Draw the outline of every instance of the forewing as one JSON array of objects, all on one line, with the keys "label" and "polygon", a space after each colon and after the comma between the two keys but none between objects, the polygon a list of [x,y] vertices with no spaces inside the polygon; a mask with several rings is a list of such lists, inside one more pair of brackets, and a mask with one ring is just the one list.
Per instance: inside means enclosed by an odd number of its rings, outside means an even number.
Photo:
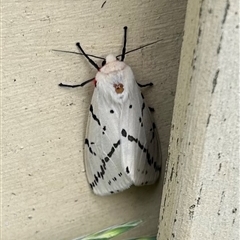
[{"label": "forewing", "polygon": [[122,161],[125,172],[131,179],[134,185],[142,185],[151,184],[155,182],[159,176],[160,172],[161,160],[161,152],[159,139],[155,123],[154,123],[152,115],[136,82],[134,85],[132,93],[129,96],[128,100],[122,110],[122,113],[120,125],[121,126],[120,133],[122,156]]},{"label": "forewing", "polygon": [[130,179],[122,168],[121,157],[121,145],[119,127],[120,123],[121,107],[115,104],[104,96],[99,93],[97,87],[93,94],[93,95],[88,118],[88,122],[85,143],[85,164],[86,172],[89,183],[95,194],[102,195],[106,195],[122,191],[130,187],[132,184],[131,177]]}]

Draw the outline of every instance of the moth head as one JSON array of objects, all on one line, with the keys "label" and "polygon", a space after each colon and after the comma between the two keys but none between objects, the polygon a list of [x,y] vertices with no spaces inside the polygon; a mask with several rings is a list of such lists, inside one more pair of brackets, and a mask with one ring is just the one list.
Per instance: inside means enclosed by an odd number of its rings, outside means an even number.
[{"label": "moth head", "polygon": [[103,60],[102,65],[103,66],[108,63],[116,61],[117,59],[113,54],[109,54],[106,58],[107,59]]}]

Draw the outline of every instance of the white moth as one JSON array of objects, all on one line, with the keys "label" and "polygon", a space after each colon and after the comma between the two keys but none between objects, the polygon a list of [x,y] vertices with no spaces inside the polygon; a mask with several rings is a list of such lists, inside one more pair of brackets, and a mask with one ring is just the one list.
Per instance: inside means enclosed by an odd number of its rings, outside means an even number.
[{"label": "white moth", "polygon": [[137,83],[130,67],[123,62],[126,53],[126,37],[127,27],[124,27],[124,45],[120,60],[111,54],[107,56],[101,68],[88,56],[96,57],[84,52],[79,43],[77,45],[82,53],[98,71],[94,79],[91,79],[79,85],[73,85],[59,84],[60,86],[73,87],[83,86],[87,83],[94,80],[95,87],[90,107],[86,132],[84,156],[86,172],[88,181],[94,193],[98,195],[107,195],[123,191],[133,185],[139,186],[153,184],[158,178],[160,173],[161,159],[161,153],[157,130],[149,108],[146,103],[139,87],[150,86],[151,84],[142,85]]}]

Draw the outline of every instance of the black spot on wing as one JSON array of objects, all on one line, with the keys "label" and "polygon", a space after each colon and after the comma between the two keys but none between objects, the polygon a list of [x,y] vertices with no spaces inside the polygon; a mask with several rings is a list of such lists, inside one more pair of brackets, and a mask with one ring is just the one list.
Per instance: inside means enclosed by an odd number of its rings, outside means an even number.
[{"label": "black spot on wing", "polygon": [[123,137],[126,137],[127,135],[127,133],[125,129],[122,129],[121,133]]},{"label": "black spot on wing", "polygon": [[97,176],[94,174],[94,177],[97,183],[99,181]]},{"label": "black spot on wing", "polygon": [[143,118],[139,117],[139,122],[141,127],[143,127],[143,124],[142,119]]},{"label": "black spot on wing", "polygon": [[151,143],[152,143],[155,137],[155,133],[156,127],[155,123],[152,123],[152,129],[151,127],[150,132],[152,132],[152,136],[150,142]]},{"label": "black spot on wing", "polygon": [[113,145],[110,151],[107,155],[108,156],[108,160],[111,158],[114,153],[116,148],[120,145],[120,140],[118,140],[118,142],[113,144]]},{"label": "black spot on wing", "polygon": [[141,110],[142,118],[143,116],[143,111],[145,107],[145,103],[143,101]]},{"label": "black spot on wing", "polygon": [[[96,154],[92,149],[90,146],[89,141],[86,137],[85,142],[85,144],[88,146],[89,152],[95,156],[96,156]],[[92,142],[91,143],[92,145]]]},{"label": "black spot on wing", "polygon": [[141,185],[147,185],[148,183],[148,181],[144,182],[142,182]]},{"label": "black spot on wing", "polygon": [[132,107],[132,105],[129,105],[130,110]]},{"label": "black spot on wing", "polygon": [[133,137],[134,136],[128,135],[128,140],[132,142],[133,142],[133,141],[137,143],[138,141],[138,139]]},{"label": "black spot on wing", "polygon": [[110,113],[113,114],[114,112],[114,110],[110,110]]},{"label": "black spot on wing", "polygon": [[90,111],[94,120],[98,123],[99,127],[101,125],[100,122],[100,121],[94,113],[92,103],[90,106]]},{"label": "black spot on wing", "polygon": [[104,126],[103,129],[102,134],[105,134],[106,128],[106,126]]},{"label": "black spot on wing", "polygon": [[106,169],[106,164],[104,160],[102,158],[101,162],[102,160],[102,165],[101,165],[104,169],[105,171]]},{"label": "black spot on wing", "polygon": [[113,144],[113,145],[116,149],[120,144],[120,140],[118,140],[118,142]]},{"label": "black spot on wing", "polygon": [[[140,150],[142,150],[145,155],[146,153],[146,160],[147,162],[151,167],[152,165],[155,171],[160,171],[160,167],[150,154],[148,150],[149,149],[146,149],[142,143],[138,139],[133,137],[134,136],[129,135],[125,129],[121,129],[123,130],[121,132],[123,137],[127,137],[127,139],[131,142],[133,142],[137,144]],[[126,170],[127,174],[129,170],[127,166]],[[153,128],[155,125],[154,123]]]},{"label": "black spot on wing", "polygon": [[144,148],[144,147],[140,142],[139,140],[138,143],[139,148],[143,150]]},{"label": "black spot on wing", "polygon": [[111,158],[115,150],[115,149],[116,148],[112,147],[110,152],[108,153],[108,157]]},{"label": "black spot on wing", "polygon": [[[98,185],[100,179],[104,180],[104,176],[106,172],[107,168],[107,164],[109,160],[110,160],[114,153],[116,148],[120,145],[120,140],[119,140],[115,143],[114,143],[111,149],[107,155],[108,156],[103,159],[101,159],[101,162],[99,170],[95,173],[93,174],[94,178],[94,180],[90,183],[89,184],[92,189]],[[89,146],[89,142],[87,138],[85,141],[85,143],[88,145],[89,149],[90,152],[95,155],[92,150]],[[112,179],[114,182],[118,180],[116,175]],[[118,177],[122,178],[122,174],[120,171],[118,174]],[[112,184],[111,180],[109,180],[108,183],[110,185]]]}]

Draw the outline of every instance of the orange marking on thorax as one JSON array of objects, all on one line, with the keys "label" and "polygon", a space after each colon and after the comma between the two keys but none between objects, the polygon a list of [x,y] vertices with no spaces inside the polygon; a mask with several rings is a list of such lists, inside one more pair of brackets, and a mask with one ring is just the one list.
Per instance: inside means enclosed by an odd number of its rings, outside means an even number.
[{"label": "orange marking on thorax", "polygon": [[124,85],[122,84],[115,84],[113,85],[115,89],[115,91],[118,95],[119,94],[123,92],[124,90]]}]

